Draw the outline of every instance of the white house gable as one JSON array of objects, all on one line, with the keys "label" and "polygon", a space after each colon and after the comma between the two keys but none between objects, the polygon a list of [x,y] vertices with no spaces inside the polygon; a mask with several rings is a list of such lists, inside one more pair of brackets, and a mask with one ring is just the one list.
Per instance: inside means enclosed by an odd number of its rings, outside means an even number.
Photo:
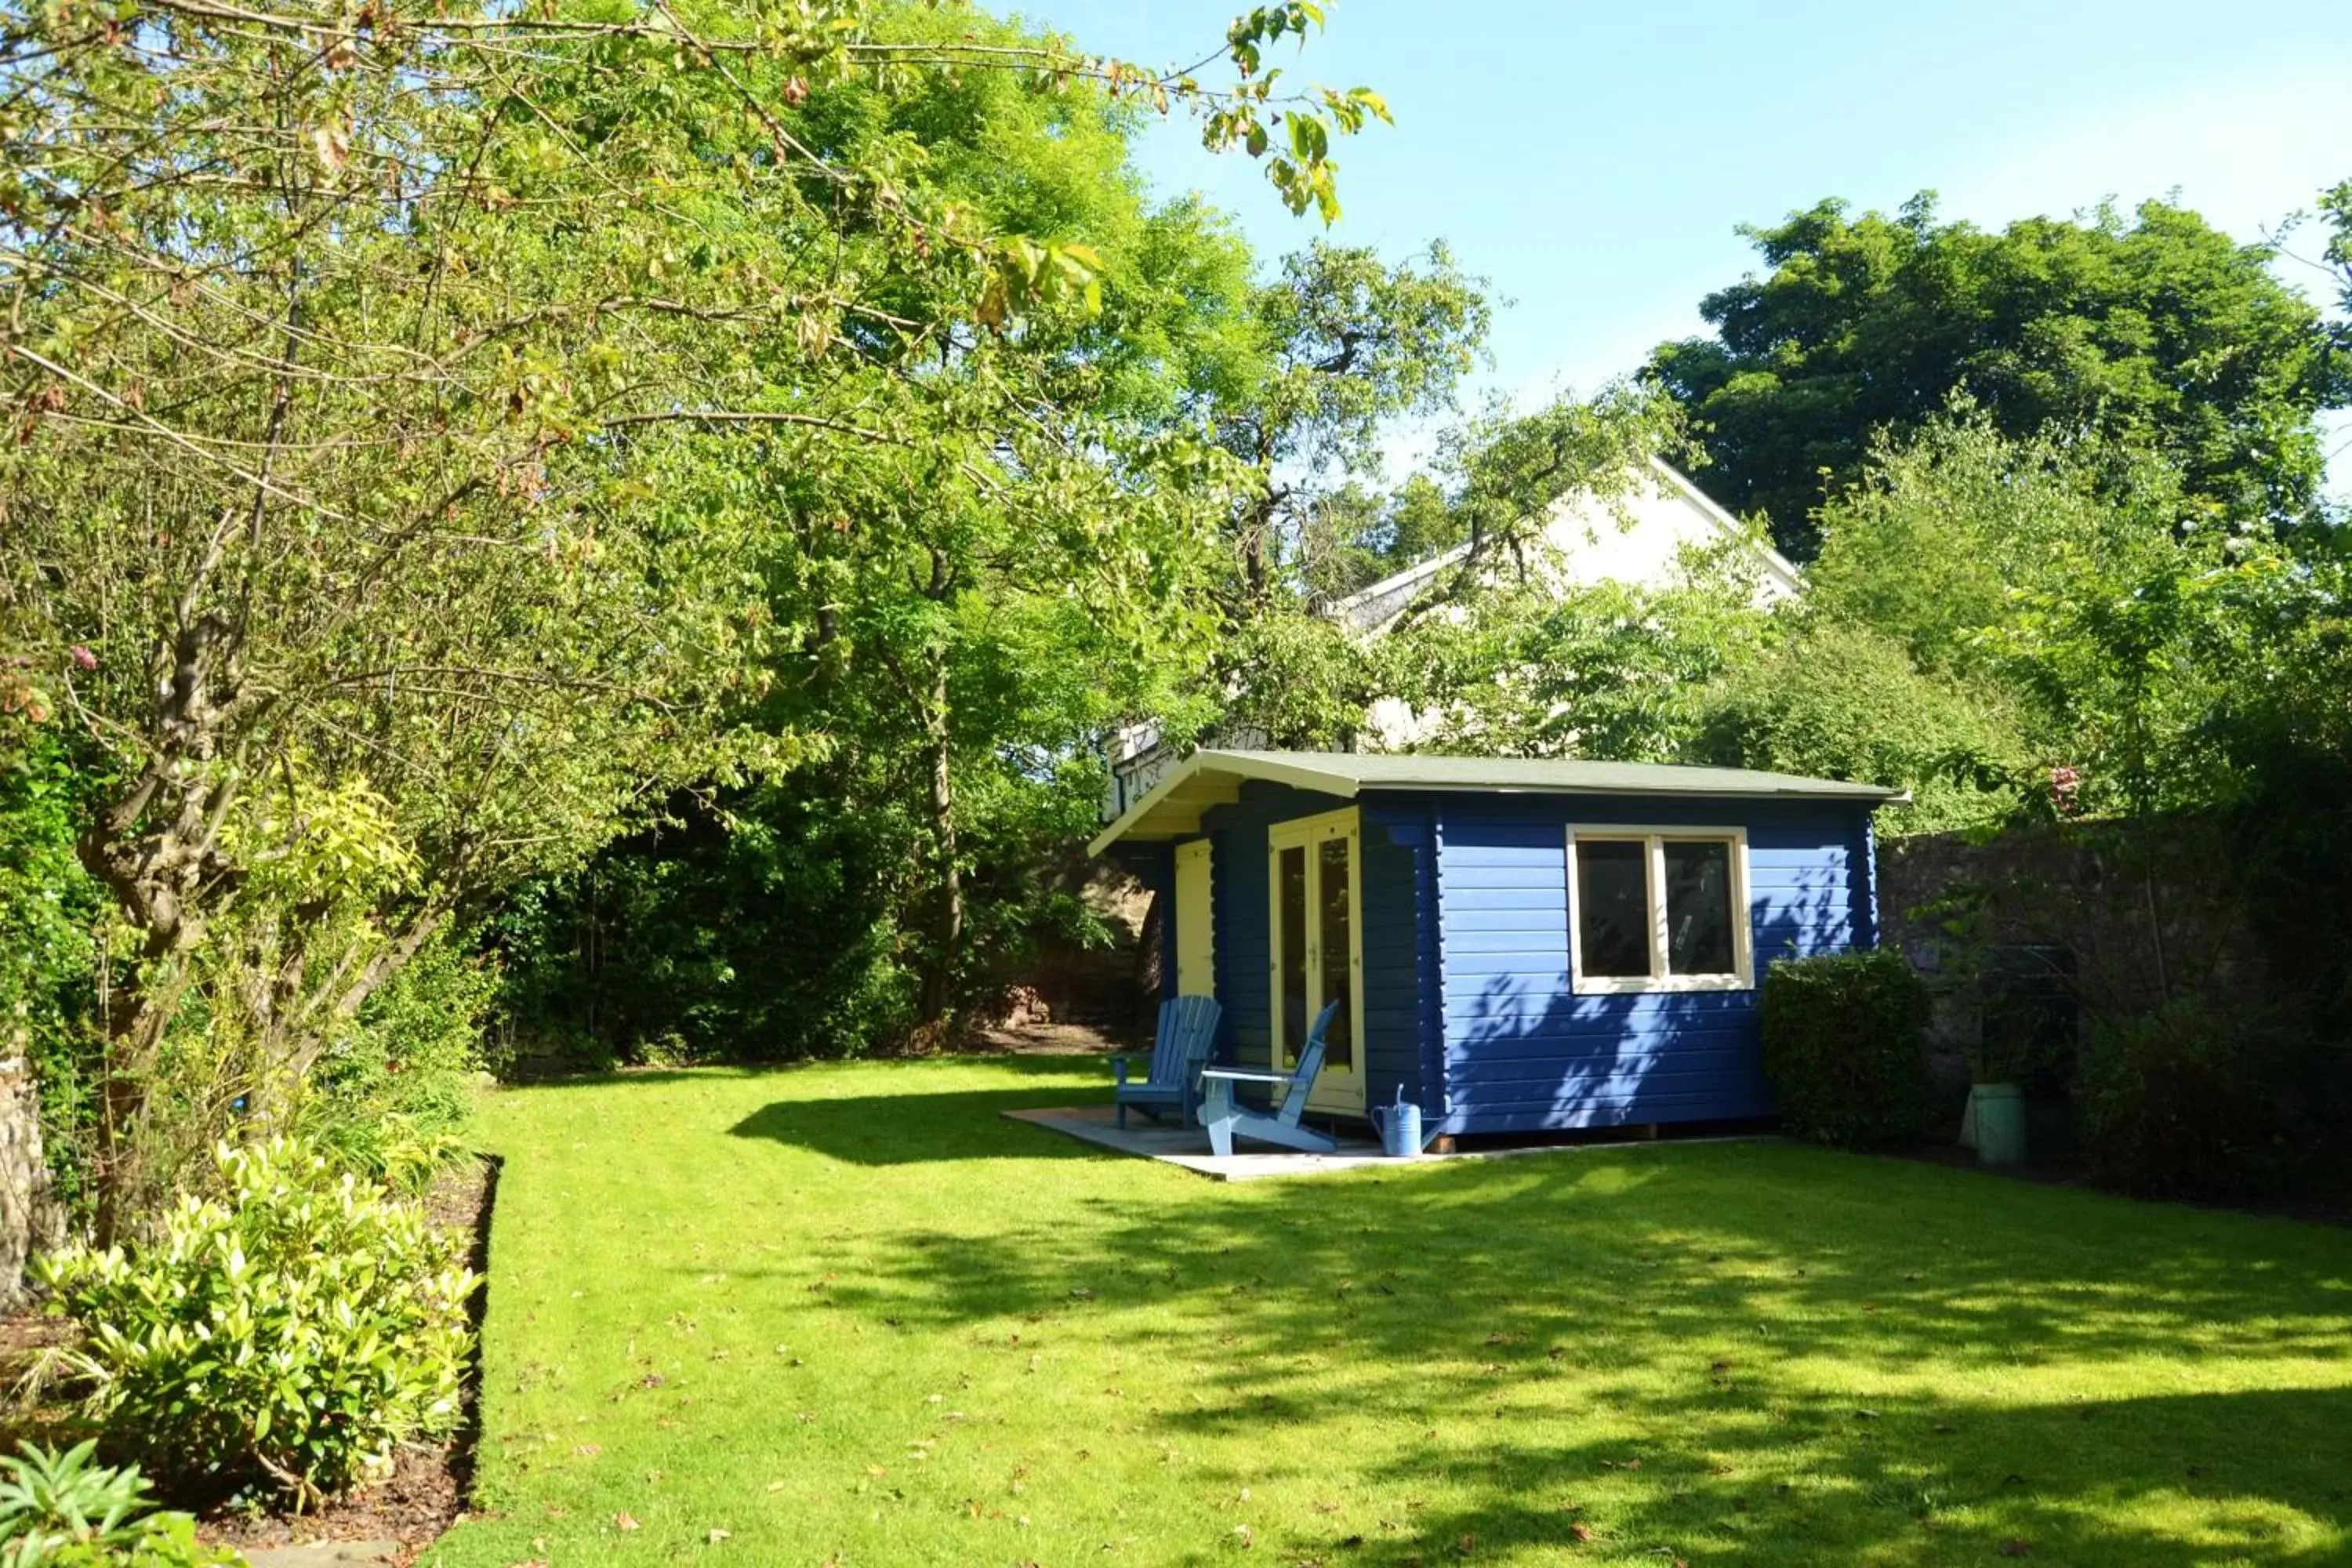
[{"label": "white house gable", "polygon": [[[1566,495],[1551,504],[1544,530],[1551,559],[1538,564],[1560,590],[1615,582],[1650,588],[1669,587],[1680,583],[1690,553],[1730,548],[1748,564],[1758,605],[1769,606],[1795,596],[1801,580],[1791,563],[1713,502],[1672,466],[1654,458],[1629,496],[1606,500],[1586,492]],[[1466,543],[1430,558],[1327,606],[1324,613],[1363,636],[1378,636],[1423,595],[1439,586],[1470,552]],[[1117,733],[1107,748],[1108,773],[1103,819],[1111,820],[1139,799],[1181,761],[1152,724],[1137,724]],[[1388,750],[1412,746],[1425,739],[1439,718],[1391,698],[1375,701],[1366,719],[1368,749]],[[1229,748],[1263,748],[1266,737],[1228,726],[1217,742]]]},{"label": "white house gable", "polygon": [[[1685,559],[1691,551],[1734,547],[1750,564],[1759,604],[1771,605],[1796,595],[1801,583],[1795,567],[1776,551],[1751,537],[1742,526],[1669,465],[1653,458],[1646,479],[1628,497],[1605,500],[1586,491],[1562,497],[1552,504],[1543,530],[1553,559],[1543,566],[1562,587],[1588,586],[1609,581],[1660,589],[1679,582]],[[1466,543],[1416,564],[1331,605],[1328,613],[1361,633],[1377,634],[1444,579],[1469,552]]]}]

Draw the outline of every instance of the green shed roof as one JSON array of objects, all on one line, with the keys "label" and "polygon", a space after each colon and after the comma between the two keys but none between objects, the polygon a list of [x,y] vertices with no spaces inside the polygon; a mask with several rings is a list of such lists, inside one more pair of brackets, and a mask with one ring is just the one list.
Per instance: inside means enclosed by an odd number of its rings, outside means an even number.
[{"label": "green shed roof", "polygon": [[1196,832],[1204,811],[1237,799],[1241,784],[1260,779],[1349,799],[1368,789],[1775,799],[1839,799],[1878,805],[1906,800],[1907,792],[1881,786],[1752,770],[1658,764],[1444,755],[1202,750],[1184,761],[1090,843],[1090,854],[1122,840],[1163,841]]}]

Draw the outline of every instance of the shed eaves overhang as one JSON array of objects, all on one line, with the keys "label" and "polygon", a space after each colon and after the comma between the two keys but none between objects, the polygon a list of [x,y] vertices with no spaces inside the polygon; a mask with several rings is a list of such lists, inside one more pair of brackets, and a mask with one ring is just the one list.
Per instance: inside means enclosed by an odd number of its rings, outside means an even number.
[{"label": "shed eaves overhang", "polygon": [[1712,798],[1844,800],[1875,805],[1907,802],[1909,792],[1880,786],[1751,770],[1658,764],[1437,755],[1202,750],[1184,761],[1088,844],[1090,856],[1121,841],[1162,842],[1196,833],[1207,810],[1237,801],[1243,784],[1256,779],[1350,800],[1366,789]]}]

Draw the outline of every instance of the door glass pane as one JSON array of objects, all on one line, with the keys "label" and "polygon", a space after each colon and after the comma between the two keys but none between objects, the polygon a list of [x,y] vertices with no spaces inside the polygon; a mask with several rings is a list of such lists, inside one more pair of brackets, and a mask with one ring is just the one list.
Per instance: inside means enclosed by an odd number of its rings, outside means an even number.
[{"label": "door glass pane", "polygon": [[1323,839],[1318,847],[1319,945],[1322,974],[1316,1008],[1335,1000],[1339,1004],[1327,1035],[1326,1067],[1335,1070],[1352,1070],[1354,1053],[1350,960],[1350,840],[1341,837]]},{"label": "door glass pane", "polygon": [[1664,846],[1669,973],[1679,974],[1729,974],[1736,970],[1731,881],[1731,843],[1722,840],[1666,842]]},{"label": "door glass pane", "polygon": [[1598,977],[1647,976],[1651,973],[1646,843],[1637,840],[1597,840],[1580,838],[1575,843],[1579,936],[1582,973]]},{"label": "door glass pane", "polygon": [[1294,1058],[1305,1037],[1308,1022],[1307,948],[1307,857],[1304,846],[1281,848],[1277,855],[1278,975],[1282,1025],[1281,1043],[1286,1063]]}]

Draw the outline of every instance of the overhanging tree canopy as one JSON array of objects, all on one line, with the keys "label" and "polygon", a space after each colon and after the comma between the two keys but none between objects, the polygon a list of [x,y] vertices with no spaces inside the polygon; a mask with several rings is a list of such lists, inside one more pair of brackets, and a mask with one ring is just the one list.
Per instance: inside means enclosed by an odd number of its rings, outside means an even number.
[{"label": "overhanging tree canopy", "polygon": [[0,611],[19,709],[58,709],[103,743],[115,776],[81,846],[129,932],[106,1017],[107,1190],[126,1194],[145,1089],[166,1035],[194,998],[275,1070],[299,1072],[327,1030],[449,915],[520,876],[576,862],[673,784],[784,766],[830,743],[820,731],[730,727],[788,642],[759,563],[774,503],[753,472],[822,473],[838,449],[886,454],[942,511],[1015,518],[1107,579],[1149,572],[1175,514],[1162,465],[1193,473],[1182,442],[1138,445],[1109,410],[1061,400],[1086,384],[1046,355],[1099,295],[1104,258],[1081,240],[1001,230],[904,128],[838,113],[849,82],[889,100],[926,81],[1007,72],[1037,90],[1198,109],[1209,142],[1257,154],[1291,205],[1336,211],[1328,139],[1385,112],[1368,90],[1278,96],[1260,56],[1320,19],[1307,0],[1259,8],[1236,21],[1218,52],[1236,68],[1224,87],[852,0],[772,5],[563,4],[530,7],[146,0],[110,10],[0,3],[0,56],[10,79],[0,192],[0,391],[16,426],[0,462]]},{"label": "overhanging tree canopy", "polygon": [[1777,542],[1801,559],[1813,552],[1812,510],[1861,471],[1875,431],[1911,432],[1964,391],[2011,437],[2070,428],[2151,443],[2182,468],[2189,491],[2239,517],[2287,521],[2313,507],[2324,460],[2313,415],[2336,400],[2319,313],[2269,272],[2270,249],[2239,244],[2179,206],[2147,202],[2129,218],[2105,206],[2078,220],[2027,218],[1995,233],[1937,217],[1932,195],[1921,194],[1891,216],[1829,199],[1773,226],[1745,229],[1768,269],[1707,296],[1700,310],[1717,335],[1660,346],[1648,370],[1689,412],[1712,464],[1699,482],[1730,509],[1769,515]]}]

